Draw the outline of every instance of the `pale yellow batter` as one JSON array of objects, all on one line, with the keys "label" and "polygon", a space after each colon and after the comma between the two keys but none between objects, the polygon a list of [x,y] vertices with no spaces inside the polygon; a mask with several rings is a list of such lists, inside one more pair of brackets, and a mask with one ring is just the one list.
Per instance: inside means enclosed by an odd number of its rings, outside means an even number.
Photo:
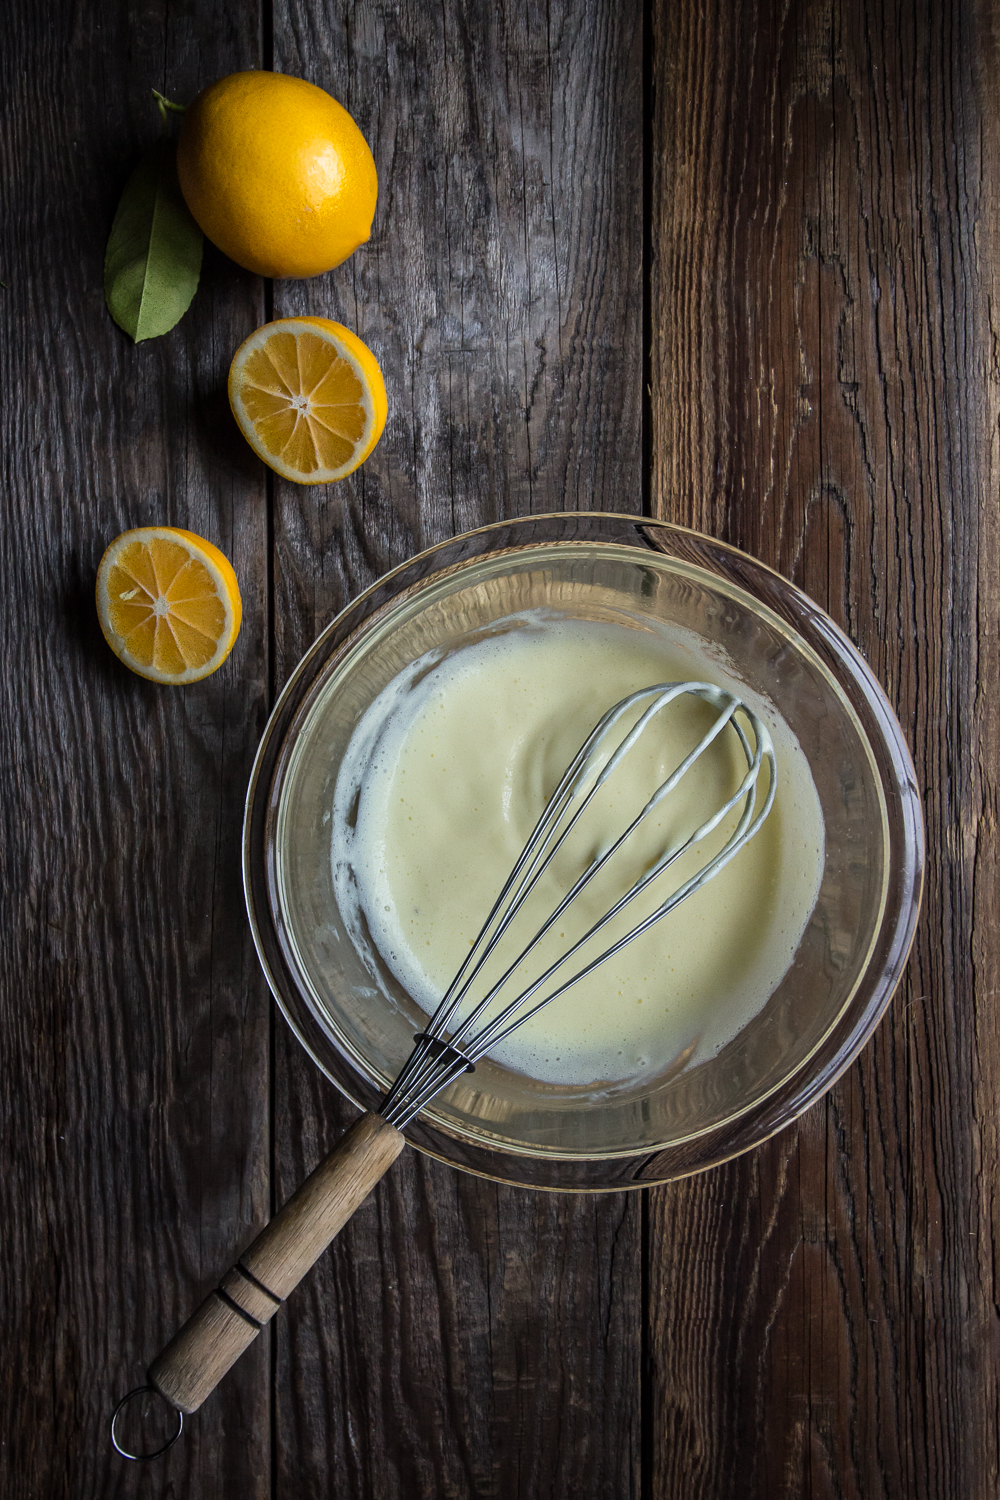
[{"label": "pale yellow batter", "polygon": [[[696,637],[664,626],[635,628],[536,611],[501,622],[495,634],[440,658],[436,652],[406,670],[376,700],[357,727],[338,779],[334,810],[333,865],[341,910],[360,909],[387,964],[425,1010],[433,1011],[485,918],[559,776],[602,713],[629,693],[655,683],[695,679],[730,688],[766,721],[774,739],[778,768],[776,805],[761,831],[711,883],[490,1053],[496,1060],[541,1080],[564,1084],[603,1083],[654,1075],[713,1056],[761,1009],[789,967],[815,902],[822,872],[824,840],[820,806],[804,756],[784,722],[702,649]],[[504,970],[596,851],[607,847],[714,719],[713,709],[685,698],[659,717],[587,815],[507,937],[501,962],[490,960],[488,983]],[[737,787],[747,763],[727,730],[632,844],[621,852],[528,959],[501,998],[510,998],[588,927],[679,834],[690,832]],[[735,821],[736,813],[717,835],[666,874],[550,984],[550,989],[636,923],[712,853]]]}]

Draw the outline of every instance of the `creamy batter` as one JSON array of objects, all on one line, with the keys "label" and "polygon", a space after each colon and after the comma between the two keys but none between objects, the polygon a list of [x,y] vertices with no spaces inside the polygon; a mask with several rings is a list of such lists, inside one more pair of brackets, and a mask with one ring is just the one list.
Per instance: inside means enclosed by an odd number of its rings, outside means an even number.
[{"label": "creamy batter", "polygon": [[[495,1060],[544,1082],[579,1085],[650,1077],[712,1057],[762,1008],[789,967],[817,898],[823,866],[824,835],[821,809],[805,758],[785,722],[706,652],[696,637],[672,627],[589,621],[551,611],[531,611],[450,652],[433,651],[400,674],[372,703],[353,735],[337,781],[333,813],[333,871],[338,900],[363,948],[361,918],[395,976],[425,1010],[432,1013],[481,926],[563,770],[603,712],[631,692],[651,684],[696,679],[729,688],[763,719],[773,735],[778,767],[776,803],[764,827],[716,878],[490,1053]],[[716,711],[686,697],[660,715],[587,813],[507,936],[475,993],[502,973],[595,853],[607,847],[706,730]],[[587,929],[670,844],[689,833],[737,787],[747,765],[733,733],[726,730],[628,848],[623,848],[523,964],[500,999],[507,1001]],[[684,857],[549,983],[552,989],[652,910],[719,846],[736,820],[736,812],[717,834]]]}]

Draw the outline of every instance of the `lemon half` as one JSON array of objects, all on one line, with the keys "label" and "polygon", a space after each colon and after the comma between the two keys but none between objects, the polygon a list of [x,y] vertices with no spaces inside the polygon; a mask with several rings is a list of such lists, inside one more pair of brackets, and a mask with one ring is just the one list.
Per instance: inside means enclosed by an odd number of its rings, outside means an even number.
[{"label": "lemon half", "polygon": [[232,362],[229,378],[229,401],[241,431],[259,457],[282,477],[303,484],[328,483],[346,477],[364,462],[380,438],[388,414],[384,380],[374,355],[354,333],[336,322],[320,318],[288,318],[263,325],[240,346]]},{"label": "lemon half", "polygon": [[236,573],[223,553],[211,543],[187,531],[169,527],[145,527],[124,532],[113,541],[103,555],[97,574],[96,597],[100,624],[108,644],[123,663],[139,675],[159,683],[181,685],[197,681],[213,673],[229,655],[240,628],[242,608]]}]

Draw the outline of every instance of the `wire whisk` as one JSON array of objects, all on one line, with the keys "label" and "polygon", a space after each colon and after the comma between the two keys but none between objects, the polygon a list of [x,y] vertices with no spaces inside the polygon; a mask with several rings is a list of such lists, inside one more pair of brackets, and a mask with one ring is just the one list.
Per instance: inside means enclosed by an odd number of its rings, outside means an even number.
[{"label": "wire whisk", "polygon": [[[180,1433],[184,1413],[194,1411],[266,1323],[406,1145],[400,1129],[446,1087],[541,1010],[636,939],[722,870],[756,833],[772,808],[776,783],[775,755],[767,728],[735,695],[707,683],[685,682],[653,686],[627,696],[604,715],[571,761],[516,861],[481,931],[380,1107],[357,1120],[228,1271],[147,1370],[147,1382],[116,1407],[111,1426],[112,1443],[125,1458],[149,1458],[165,1451]],[[483,968],[592,802],[656,717],[683,695],[693,695],[717,711],[713,722],[616,838],[588,861],[530,940],[510,939],[521,951],[496,980],[483,980],[484,993],[461,1015]],[[613,857],[678,786],[707,749],[723,734],[734,735],[747,765],[736,789],[690,834],[667,835],[667,844],[629,888],[512,999],[500,999],[519,966]],[[598,934],[686,853],[694,850],[738,807],[735,823],[719,849],[651,911],[591,960],[581,954],[580,967],[539,998],[539,992]],[[159,1433],[140,1452],[126,1446],[117,1430],[126,1407],[142,1398],[143,1410],[156,1392],[179,1417],[165,1443]],[[764,766],[768,767],[766,790],[759,779]]]}]

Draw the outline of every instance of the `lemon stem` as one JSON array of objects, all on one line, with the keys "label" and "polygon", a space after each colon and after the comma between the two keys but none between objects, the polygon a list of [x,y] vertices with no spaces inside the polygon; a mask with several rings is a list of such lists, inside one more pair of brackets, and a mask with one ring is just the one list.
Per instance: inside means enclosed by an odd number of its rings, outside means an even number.
[{"label": "lemon stem", "polygon": [[152,89],[161,117],[164,133],[168,131],[169,121],[168,111],[183,114],[186,110],[186,106],[172,102],[155,89]]}]

